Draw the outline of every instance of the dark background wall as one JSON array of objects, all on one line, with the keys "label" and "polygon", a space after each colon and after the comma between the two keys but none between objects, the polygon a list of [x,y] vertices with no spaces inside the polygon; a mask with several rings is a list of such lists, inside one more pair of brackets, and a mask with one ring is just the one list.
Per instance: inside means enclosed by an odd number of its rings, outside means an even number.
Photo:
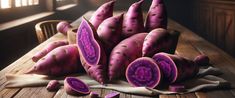
[{"label": "dark background wall", "polygon": [[235,0],[176,0],[178,1],[172,0],[165,0],[167,5],[169,17],[175,20],[181,24],[189,28],[196,33],[204,38],[217,46],[225,51],[229,54],[235,57]]}]

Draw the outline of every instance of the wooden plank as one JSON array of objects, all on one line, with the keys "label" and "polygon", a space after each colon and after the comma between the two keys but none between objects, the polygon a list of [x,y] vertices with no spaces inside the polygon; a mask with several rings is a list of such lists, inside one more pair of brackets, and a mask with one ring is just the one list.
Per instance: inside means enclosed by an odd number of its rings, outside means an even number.
[{"label": "wooden plank", "polygon": [[195,92],[195,94],[197,97],[198,98],[208,98],[207,94],[203,92]]},{"label": "wooden plank", "polygon": [[[102,90],[100,89],[91,89],[91,92],[95,92],[99,94],[101,97]],[[84,96],[82,97],[84,98],[90,98],[90,96],[88,95]]]},{"label": "wooden plank", "polygon": [[177,98],[177,96],[172,94],[173,95],[159,95],[159,98]]},{"label": "wooden plank", "polygon": [[[83,96],[76,96],[67,94],[63,87],[61,87],[56,93],[54,96],[54,98],[83,98]],[[50,98],[49,96],[48,98]]]},{"label": "wooden plank", "polygon": [[185,94],[177,94],[176,97],[179,98],[197,98],[197,96],[193,93],[187,93]]},{"label": "wooden plank", "polygon": [[0,93],[0,98],[9,98],[15,96],[18,91],[19,93],[20,89],[18,88],[14,88],[16,89],[3,89]]},{"label": "wooden plank", "polygon": [[112,92],[114,92],[116,91],[105,89],[100,90],[103,91],[101,93],[101,97],[103,98],[108,94]]},{"label": "wooden plank", "polygon": [[28,88],[24,88],[20,91],[18,92],[20,93],[18,93],[13,97],[18,98],[28,98],[30,97],[35,98],[42,98],[46,96],[46,97],[50,98],[54,96],[54,92],[48,92],[45,87],[26,87]]},{"label": "wooden plank", "polygon": [[131,95],[130,94],[120,93],[120,98],[131,98]]},{"label": "wooden plank", "polygon": [[235,96],[233,96],[233,94],[229,91],[231,90],[216,90],[207,92],[206,93],[208,97],[209,98],[219,98],[217,97],[224,98],[234,98]]}]

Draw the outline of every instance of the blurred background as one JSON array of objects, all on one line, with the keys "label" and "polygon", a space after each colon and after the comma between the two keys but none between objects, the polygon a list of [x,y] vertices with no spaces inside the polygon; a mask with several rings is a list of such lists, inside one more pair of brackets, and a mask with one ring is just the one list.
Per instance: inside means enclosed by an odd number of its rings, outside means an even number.
[{"label": "blurred background", "polygon": [[[55,19],[64,20],[69,20],[73,21],[82,16],[85,12],[92,10],[96,10],[101,4],[111,0],[0,0],[0,69],[1,69],[10,64],[29,51],[39,44],[36,35],[34,26],[37,23],[44,20],[57,20]],[[167,7],[168,13],[168,17],[178,22],[217,46],[225,51],[232,56],[235,56],[235,0],[164,0]],[[115,11],[122,10],[126,11],[130,5],[139,0],[117,0],[114,8]],[[147,12],[152,1],[153,0],[145,0],[145,1],[142,7],[143,11]]]}]

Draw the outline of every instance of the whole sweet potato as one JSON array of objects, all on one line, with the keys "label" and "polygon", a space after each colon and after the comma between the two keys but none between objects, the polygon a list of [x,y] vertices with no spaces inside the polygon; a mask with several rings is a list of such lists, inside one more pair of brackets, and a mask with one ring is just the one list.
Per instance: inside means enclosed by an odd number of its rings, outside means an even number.
[{"label": "whole sweet potato", "polygon": [[112,17],[113,13],[113,8],[115,1],[112,1],[105,3],[98,8],[94,13],[90,19],[91,20],[89,20],[96,30],[98,27],[102,22],[104,20],[110,17]]},{"label": "whole sweet potato", "polygon": [[135,3],[131,5],[127,12],[124,16],[122,32],[123,34],[121,35],[125,38],[129,37],[135,34],[140,33],[144,31],[144,27],[143,18],[142,10],[141,6],[144,0],[140,0],[140,1]]},{"label": "whole sweet potato", "polygon": [[44,57],[39,60],[33,67],[26,72],[26,73],[30,74],[30,73],[46,75],[53,76],[60,76],[69,74],[79,72],[80,72],[85,69],[83,69],[79,59],[79,54],[78,49],[76,45],[77,44],[72,44],[74,45],[67,45],[59,47],[55,49],[50,52]]},{"label": "whole sweet potato", "polygon": [[32,58],[33,61],[36,62],[40,59],[46,55],[51,51],[56,48],[60,46],[68,45],[68,41],[64,40],[58,40],[60,41],[55,41],[50,43],[46,45],[47,46],[35,54]]},{"label": "whole sweet potato", "polygon": [[178,42],[179,33],[178,33],[174,31],[168,31],[162,28],[158,28],[153,30],[146,36],[144,43],[143,44],[142,52],[143,56],[146,56],[151,57],[155,54],[159,52],[164,52],[173,54],[175,52],[176,46]]},{"label": "whole sweet potato", "polygon": [[67,35],[67,31],[73,27],[69,24],[70,23],[66,21],[62,21],[58,23],[56,29],[57,27],[57,31],[65,35]]},{"label": "whole sweet potato", "polygon": [[142,48],[144,40],[145,36],[146,38],[147,33],[138,33],[122,41],[116,46],[115,46],[111,52],[109,62],[109,79],[112,80],[125,76],[125,71],[129,63],[130,63],[136,59],[137,58],[142,56]]},{"label": "whole sweet potato", "polygon": [[98,36],[95,29],[94,29],[92,24],[87,20],[84,17],[77,31],[77,43],[80,56],[81,61],[83,66],[88,74],[89,75],[97,81],[102,84],[106,82],[107,76],[107,60],[105,52]]},{"label": "whole sweet potato", "polygon": [[112,48],[118,44],[121,40],[122,24],[123,18],[123,14],[120,15],[111,17],[103,21],[98,28],[97,32],[98,34],[98,35],[103,42],[106,47],[105,49],[107,52],[108,54],[112,49]]},{"label": "whole sweet potato", "polygon": [[146,18],[145,27],[146,31],[148,32],[154,29],[158,28],[162,28],[166,29],[167,27],[167,13],[165,5],[163,1],[164,0],[152,0],[152,3],[149,10]]}]

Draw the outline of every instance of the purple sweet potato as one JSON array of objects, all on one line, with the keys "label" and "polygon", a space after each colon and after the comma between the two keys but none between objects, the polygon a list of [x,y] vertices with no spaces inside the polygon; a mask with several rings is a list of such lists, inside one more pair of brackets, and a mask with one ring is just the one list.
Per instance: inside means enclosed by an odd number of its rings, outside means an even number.
[{"label": "purple sweet potato", "polygon": [[83,19],[78,29],[77,34],[77,42],[78,48],[80,55],[80,59],[82,63],[83,66],[88,74],[89,75],[97,81],[102,84],[106,82],[107,82],[107,61],[106,55],[102,45],[98,36],[95,29],[94,29],[92,24],[88,23],[90,22],[84,18]]},{"label": "purple sweet potato", "polygon": [[100,95],[96,92],[90,92],[89,97],[92,98],[100,98]]},{"label": "purple sweet potato", "polygon": [[104,20],[108,18],[113,16],[113,8],[115,1],[112,1],[105,3],[98,8],[94,13],[90,19],[91,20],[89,20],[96,30],[97,30],[99,26],[103,21]]},{"label": "purple sweet potato", "polygon": [[57,26],[57,31],[65,35],[67,35],[67,31],[73,27],[66,21],[62,21],[58,23]]},{"label": "purple sweet potato", "polygon": [[140,33],[144,31],[144,27],[143,18],[142,10],[141,6],[144,0],[140,0],[140,1],[135,3],[131,5],[127,12],[124,16],[123,23],[122,34],[123,38],[126,38],[138,33]]},{"label": "purple sweet potato", "polygon": [[176,92],[182,92],[186,91],[186,89],[184,85],[180,84],[172,84],[170,85],[169,86],[169,91]]},{"label": "purple sweet potato", "polygon": [[32,58],[33,61],[36,62],[40,59],[46,55],[51,51],[56,48],[61,46],[68,45],[68,41],[64,40],[58,40],[60,41],[55,41],[50,43],[45,46],[45,48],[44,48],[35,54]]},{"label": "purple sweet potato", "polygon": [[194,76],[198,73],[199,69],[199,67],[192,61],[184,58],[177,55],[174,55],[161,52],[154,55],[153,58],[157,63],[163,74],[163,79],[165,83],[170,83],[179,82],[188,78],[190,78]]},{"label": "purple sweet potato", "polygon": [[89,85],[87,85],[82,81],[77,78],[73,77],[66,77],[64,81],[64,88],[67,94],[74,95],[79,95],[77,96],[82,95],[88,95],[90,92],[90,88],[87,86]]},{"label": "purple sweet potato", "polygon": [[125,71],[128,65],[137,58],[142,56],[142,49],[144,38],[146,37],[147,33],[138,33],[122,41],[116,46],[115,46],[111,52],[109,62],[109,80],[112,80],[120,78],[125,76]]},{"label": "purple sweet potato", "polygon": [[98,28],[97,32],[98,34],[98,35],[103,42],[105,47],[107,48],[105,48],[108,53],[112,50],[112,48],[118,44],[121,40],[122,24],[123,18],[123,14],[120,15],[111,17],[103,21]]},{"label": "purple sweet potato", "polygon": [[129,83],[133,86],[138,87],[142,87],[142,86],[146,87],[153,88],[157,87],[160,82],[161,78],[161,72],[158,65],[157,64],[152,58],[146,57],[142,57],[135,60],[128,65],[126,72],[126,77]]},{"label": "purple sweet potato", "polygon": [[174,31],[172,31],[168,32],[168,31],[162,28],[158,28],[153,30],[146,36],[144,43],[143,44],[142,52],[143,56],[146,56],[151,57],[155,54],[159,52],[164,52],[173,54],[175,52],[176,46],[178,42],[178,40],[179,34]]},{"label": "purple sweet potato", "polygon": [[154,29],[157,28],[162,28],[166,29],[167,27],[167,13],[165,5],[163,1],[164,0],[152,0],[152,3],[149,10],[146,18],[145,27],[146,31],[149,32]]},{"label": "purple sweet potato", "polygon": [[59,81],[55,80],[51,80],[48,84],[46,88],[48,91],[56,91],[60,88],[60,84]]},{"label": "purple sweet potato", "polygon": [[203,54],[199,55],[194,59],[194,61],[195,63],[200,66],[205,66],[209,65],[209,61],[210,61],[208,56],[207,56]]},{"label": "purple sweet potato", "polygon": [[50,52],[44,57],[41,59],[30,69],[26,73],[30,74],[30,73],[46,75],[53,76],[61,76],[69,74],[83,71],[85,69],[83,69],[79,59],[79,54],[78,49],[76,45],[77,44],[72,44],[74,45],[67,45],[59,47],[55,49]]},{"label": "purple sweet potato", "polygon": [[150,57],[154,55],[154,54],[165,50],[167,45],[166,42],[167,44],[167,39],[169,39],[169,35],[170,36],[168,32],[166,32],[168,31],[162,28],[158,28],[153,30],[146,36],[144,43],[143,44],[142,52],[143,56],[148,56]]},{"label": "purple sweet potato", "polygon": [[110,93],[106,95],[105,94],[105,98],[119,98],[120,97],[120,93],[116,92],[112,92]]},{"label": "purple sweet potato", "polygon": [[169,32],[170,36],[167,42],[167,46],[165,47],[170,47],[166,50],[168,51],[164,51],[169,53],[171,54],[174,54],[178,43],[179,35],[180,37],[180,32],[175,30],[172,30],[168,29],[167,31]]}]

